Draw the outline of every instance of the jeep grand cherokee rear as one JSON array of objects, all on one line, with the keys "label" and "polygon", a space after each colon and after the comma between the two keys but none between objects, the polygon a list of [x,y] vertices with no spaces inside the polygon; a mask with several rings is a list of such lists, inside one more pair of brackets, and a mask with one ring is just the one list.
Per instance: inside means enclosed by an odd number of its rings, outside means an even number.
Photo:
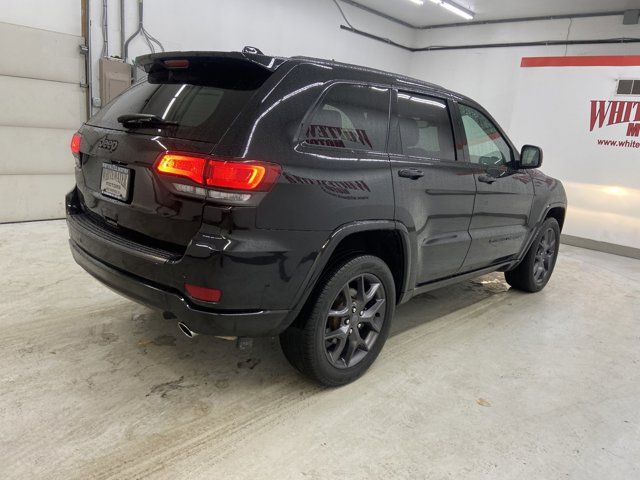
[{"label": "jeep grand cherokee rear", "polygon": [[87,122],[72,139],[77,187],[66,197],[71,249],[77,262],[100,281],[124,295],[178,318],[188,332],[245,337],[279,335],[286,358],[299,370],[325,385],[340,385],[358,378],[375,360],[387,338],[396,305],[424,291],[492,271],[506,271],[508,283],[532,292],[543,288],[553,271],[566,200],[560,183],[536,170],[542,159],[540,148],[526,147],[521,158],[491,118],[471,100],[429,84],[383,72],[326,61],[305,58],[283,59],[250,53],[178,52],[143,56],[136,61],[148,72],[148,80],[133,86]]},{"label": "jeep grand cherokee rear", "polygon": [[292,300],[323,240],[311,232],[261,229],[256,226],[256,209],[282,176],[278,157],[247,157],[246,145],[223,141],[242,112],[256,112],[264,92],[274,88],[283,75],[273,75],[280,61],[268,68],[239,54],[200,55],[194,52],[175,60],[168,56],[142,61],[149,74],[148,80],[133,86],[90,119],[73,138],[72,148],[76,157],[76,187],[67,197],[68,220],[73,256],[82,266],[108,286],[133,299],[177,316],[191,331],[221,335],[257,336],[278,334],[285,326]]}]

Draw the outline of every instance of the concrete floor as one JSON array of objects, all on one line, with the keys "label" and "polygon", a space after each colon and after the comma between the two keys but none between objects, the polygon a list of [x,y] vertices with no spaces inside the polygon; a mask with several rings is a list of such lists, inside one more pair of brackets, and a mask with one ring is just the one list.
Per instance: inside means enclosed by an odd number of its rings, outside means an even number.
[{"label": "concrete floor", "polygon": [[0,226],[0,453],[0,479],[168,478],[405,479],[631,479],[640,477],[640,261],[564,246],[551,284],[541,294],[531,295],[510,291],[498,273],[425,295],[399,308],[391,337],[370,373],[354,384],[334,390],[320,388],[305,380],[286,364],[276,339],[259,339],[250,353],[237,352],[230,342],[201,336],[191,341],[180,335],[174,323],[107,290],[74,264],[67,249],[65,223],[57,221]]}]

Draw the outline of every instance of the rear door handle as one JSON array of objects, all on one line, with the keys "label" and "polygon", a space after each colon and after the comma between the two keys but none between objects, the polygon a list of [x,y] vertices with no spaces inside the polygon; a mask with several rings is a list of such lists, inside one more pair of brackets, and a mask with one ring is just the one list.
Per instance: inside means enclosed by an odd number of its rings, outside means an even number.
[{"label": "rear door handle", "polygon": [[478,177],[478,181],[485,183],[490,184],[494,183],[496,180],[497,179],[487,175],[481,175],[479,176]]},{"label": "rear door handle", "polygon": [[398,174],[400,177],[407,178],[414,180],[418,179],[424,176],[425,175],[423,171],[418,169],[412,168],[408,168],[410,169],[403,169],[399,170]]}]

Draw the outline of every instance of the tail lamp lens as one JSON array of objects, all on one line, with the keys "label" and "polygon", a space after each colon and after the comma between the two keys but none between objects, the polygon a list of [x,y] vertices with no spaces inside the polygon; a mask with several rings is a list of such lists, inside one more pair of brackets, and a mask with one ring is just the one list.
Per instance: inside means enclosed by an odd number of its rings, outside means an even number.
[{"label": "tail lamp lens", "polygon": [[199,300],[209,302],[219,302],[223,293],[220,290],[188,284],[184,284],[185,290],[190,297]]},{"label": "tail lamp lens", "polygon": [[214,160],[209,162],[209,168],[206,179],[206,184],[209,186],[225,188],[237,190],[253,190],[259,187],[265,176],[267,169],[264,165],[248,163],[244,163],[217,161]]},{"label": "tail lamp lens", "polygon": [[204,172],[207,160],[203,157],[192,156],[177,154],[167,154],[162,155],[156,164],[156,169],[159,173],[169,175],[186,178],[198,183],[202,184],[204,180]]},{"label": "tail lamp lens", "polygon": [[73,134],[70,145],[71,150],[73,154],[73,155],[77,157],[80,153],[80,149],[81,141],[82,138],[80,133],[77,132]]},{"label": "tail lamp lens", "polygon": [[156,171],[161,174],[185,178],[204,186],[224,189],[246,191],[268,191],[276,181],[281,171],[278,165],[265,162],[217,159],[209,157],[167,152],[161,155],[155,166]]}]

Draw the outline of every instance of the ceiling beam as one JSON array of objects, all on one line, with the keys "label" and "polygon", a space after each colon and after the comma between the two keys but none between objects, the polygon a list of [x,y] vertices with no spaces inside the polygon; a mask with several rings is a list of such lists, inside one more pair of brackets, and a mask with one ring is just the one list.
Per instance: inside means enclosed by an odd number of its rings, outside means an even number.
[{"label": "ceiling beam", "polygon": [[352,6],[360,9],[364,11],[383,18],[390,21],[413,29],[418,28],[414,25],[410,23],[394,17],[362,4],[352,0],[340,0],[341,2]]}]

